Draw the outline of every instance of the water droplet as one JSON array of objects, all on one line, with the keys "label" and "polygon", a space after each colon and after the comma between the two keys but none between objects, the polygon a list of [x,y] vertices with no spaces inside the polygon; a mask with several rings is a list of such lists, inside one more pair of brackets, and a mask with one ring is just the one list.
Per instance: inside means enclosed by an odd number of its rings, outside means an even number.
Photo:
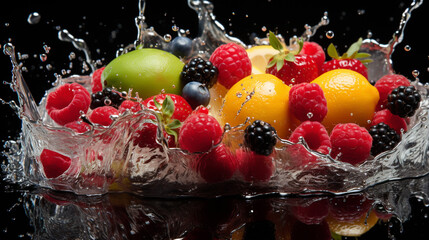
[{"label": "water droplet", "polygon": [[228,131],[232,129],[231,125],[228,123],[227,122],[224,126],[224,131]]},{"label": "water droplet", "polygon": [[45,54],[40,54],[39,57],[42,62],[45,62],[47,59],[47,55]]},{"label": "water droplet", "polygon": [[71,52],[68,57],[69,57],[69,60],[72,60],[76,58],[76,54],[73,52]]},{"label": "water droplet", "polygon": [[242,97],[242,93],[241,92],[237,92],[236,95],[238,98]]},{"label": "water droplet", "polygon": [[164,37],[163,36],[165,42],[170,42],[172,40],[172,36],[169,34],[165,34]]},{"label": "water droplet", "polygon": [[366,9],[358,9],[357,11],[358,15],[364,15],[366,11],[364,10]]},{"label": "water droplet", "polygon": [[112,102],[109,98],[105,98],[104,100],[104,104],[107,106],[109,106],[113,103]]},{"label": "water droplet", "polygon": [[4,49],[3,50],[4,54],[8,55],[9,56],[13,55],[14,53],[14,46],[10,43],[8,43],[4,45]]},{"label": "water droplet", "polygon": [[172,26],[172,30],[176,32],[179,31],[179,27],[175,24]]},{"label": "water droplet", "polygon": [[408,52],[411,51],[411,47],[408,45],[407,44],[404,48],[404,50]]},{"label": "water droplet", "polygon": [[328,39],[332,39],[334,36],[335,35],[333,31],[329,30],[330,31],[327,31],[325,35]]},{"label": "water droplet", "polygon": [[267,30],[266,26],[264,26],[260,29],[264,32],[268,31]]},{"label": "water droplet", "polygon": [[312,112],[308,112],[307,115],[308,119],[311,119],[312,118],[314,114]]},{"label": "water droplet", "polygon": [[51,49],[52,48],[47,45],[43,45],[43,48],[46,54],[50,54],[49,53]]},{"label": "water droplet", "polygon": [[41,18],[40,14],[37,12],[32,12],[34,13],[30,13],[27,19],[27,22],[30,24],[36,24],[40,22]]},{"label": "water droplet", "polygon": [[413,70],[412,73],[413,77],[416,78],[418,77],[420,73],[419,70]]},{"label": "water droplet", "polygon": [[47,70],[49,71],[53,69],[53,66],[51,64],[47,64],[46,67]]}]

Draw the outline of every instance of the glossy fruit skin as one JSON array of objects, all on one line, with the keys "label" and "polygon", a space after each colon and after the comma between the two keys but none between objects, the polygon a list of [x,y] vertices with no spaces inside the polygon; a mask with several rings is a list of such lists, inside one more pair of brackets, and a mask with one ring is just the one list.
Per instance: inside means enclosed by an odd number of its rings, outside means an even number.
[{"label": "glossy fruit skin", "polygon": [[403,118],[413,116],[419,107],[421,99],[421,96],[418,91],[414,86],[399,86],[391,91],[391,92],[388,96],[388,101],[387,108],[394,114],[399,116]]},{"label": "glossy fruit skin", "polygon": [[268,156],[273,152],[275,145],[277,141],[275,129],[268,123],[259,120],[255,120],[252,124],[247,126],[245,130],[244,136],[245,140],[244,141],[244,145],[256,153],[261,155]]},{"label": "glossy fruit skin", "polygon": [[114,121],[111,118],[112,115],[119,115],[119,111],[115,108],[110,106],[102,106],[104,107],[99,107],[93,110],[89,118],[90,121],[96,124],[99,124],[104,126],[108,126]]},{"label": "glossy fruit skin", "polygon": [[174,55],[178,57],[183,58],[189,56],[192,50],[192,41],[190,38],[186,37],[178,36],[179,37],[175,37],[170,43],[168,47],[168,51]]},{"label": "glossy fruit skin", "polygon": [[43,168],[44,171],[47,178],[55,178],[59,176],[65,172],[70,166],[71,165],[71,161],[70,157],[66,156],[54,151],[48,149],[44,149],[41,154],[40,156],[40,160],[42,164]]},{"label": "glossy fruit skin", "polygon": [[355,59],[334,59],[324,63],[322,67],[321,72],[323,73],[336,69],[347,69],[355,71],[361,74],[366,78],[368,79],[367,67],[361,62],[359,60]]},{"label": "glossy fruit skin", "polygon": [[395,130],[397,134],[402,135],[402,132],[406,133],[407,129],[407,124],[405,120],[397,115],[392,114],[388,109],[385,109],[380,111],[376,112],[371,122],[371,127],[380,123],[384,123],[388,125],[391,128]]},{"label": "glossy fruit skin", "polygon": [[129,52],[116,58],[107,65],[102,74],[101,80],[105,87],[114,87],[120,91],[128,91],[131,87],[134,93],[138,92],[140,97],[144,99],[161,93],[162,92],[180,95],[181,94],[182,84],[180,80],[180,73],[184,65],[177,57],[170,53],[162,50],[149,48],[144,48]]},{"label": "glossy fruit skin", "polygon": [[326,59],[326,57],[325,53],[323,49],[318,43],[314,42],[310,42],[306,41],[305,43],[304,41],[303,47],[300,53],[302,55],[306,55],[313,59],[316,64],[318,67],[319,74],[321,74],[321,70],[324,63]]},{"label": "glossy fruit skin", "polygon": [[203,84],[199,82],[192,81],[192,82],[187,83],[184,87],[182,91],[182,97],[189,103],[192,108],[192,109],[196,109],[199,105],[206,106],[209,104],[210,100],[210,93],[207,87]]},{"label": "glossy fruit skin", "polygon": [[397,74],[389,74],[382,77],[376,82],[374,86],[376,87],[379,92],[380,97],[379,101],[377,105],[377,111],[382,109],[386,109],[387,107],[387,99],[392,90],[400,86],[410,86],[410,82],[405,76]]},{"label": "glossy fruit skin", "polygon": [[170,96],[174,103],[175,109],[173,114],[171,117],[172,119],[176,119],[182,122],[191,114],[192,110],[191,106],[188,103],[184,98],[178,95],[172,94],[159,94],[159,95],[149,97],[149,98],[145,99],[142,103],[143,106],[153,110],[158,111],[157,107],[156,107],[154,102],[154,98],[162,105],[167,96]]},{"label": "glossy fruit skin", "polygon": [[289,104],[291,111],[296,118],[303,122],[308,120],[322,122],[328,111],[326,99],[324,95],[323,91],[320,86],[314,83],[301,83],[292,87],[289,93]]},{"label": "glossy fruit skin", "polygon": [[379,94],[376,88],[369,83],[365,77],[355,71],[344,69],[338,69],[327,72],[321,75],[311,83],[317,83],[322,89],[327,102],[328,110],[327,114],[322,122],[329,133],[337,123],[355,123],[363,127],[367,127],[372,119],[375,111],[376,106],[379,100]]},{"label": "glossy fruit skin", "polygon": [[306,55],[296,55],[294,62],[284,60],[284,64],[282,68],[278,71],[276,65],[272,67],[266,69],[266,73],[275,75],[285,83],[285,84],[289,86],[305,82],[310,82],[319,76],[318,72],[318,68],[316,64],[313,59]]}]

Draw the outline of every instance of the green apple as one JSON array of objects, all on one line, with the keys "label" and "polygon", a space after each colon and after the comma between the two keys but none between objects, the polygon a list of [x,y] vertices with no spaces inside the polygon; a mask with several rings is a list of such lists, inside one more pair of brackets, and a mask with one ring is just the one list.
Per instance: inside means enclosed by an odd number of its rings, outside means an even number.
[{"label": "green apple", "polygon": [[102,82],[105,87],[114,87],[119,90],[128,92],[131,87],[133,90],[133,96],[137,91],[139,96],[144,99],[162,93],[170,93],[179,95],[181,94],[182,86],[180,79],[180,74],[183,68],[184,64],[182,61],[172,54],[162,50],[150,48],[145,48],[132,51],[118,57],[111,61],[106,67],[102,74],[101,79]]}]

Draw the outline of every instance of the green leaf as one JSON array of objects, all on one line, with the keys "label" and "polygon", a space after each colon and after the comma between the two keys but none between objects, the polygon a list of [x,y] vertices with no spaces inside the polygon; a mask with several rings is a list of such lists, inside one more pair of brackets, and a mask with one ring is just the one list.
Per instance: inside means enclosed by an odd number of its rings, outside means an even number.
[{"label": "green leaf", "polygon": [[361,58],[367,58],[371,56],[371,54],[367,53],[357,53],[355,56],[356,59]]},{"label": "green leaf", "polygon": [[178,134],[175,130],[167,128],[165,130],[166,133],[173,136],[175,140],[175,143],[177,143],[178,139]]},{"label": "green leaf", "polygon": [[303,38],[299,38],[297,42],[298,42],[299,48],[298,52],[296,53],[299,54],[303,48],[304,42],[302,39]]},{"label": "green leaf", "polygon": [[371,59],[364,59],[359,61],[362,62],[364,64],[370,63],[374,61]]},{"label": "green leaf", "polygon": [[291,62],[294,62],[295,60],[295,54],[291,53],[288,53],[284,58],[284,60]]},{"label": "green leaf", "polygon": [[274,66],[276,63],[276,61],[273,57],[270,62],[267,64],[266,68],[270,68]]},{"label": "green leaf", "polygon": [[163,102],[162,108],[162,112],[164,116],[166,119],[170,119],[173,114],[175,110],[174,102],[173,101],[170,96],[167,95],[164,101]]},{"label": "green leaf", "polygon": [[328,47],[327,50],[328,55],[332,58],[334,59],[338,59],[340,58],[336,49],[334,45],[334,44],[331,43]]},{"label": "green leaf", "polygon": [[182,125],[182,124],[179,120],[175,119],[174,119],[166,126],[168,129],[172,129],[171,130],[180,128]]},{"label": "green leaf", "polygon": [[341,240],[342,238],[343,237],[333,232],[331,232],[331,237],[335,240]]},{"label": "green leaf", "polygon": [[154,96],[153,99],[155,105],[158,110],[161,111],[162,107],[160,103],[156,100],[156,96]]},{"label": "green leaf", "polygon": [[349,58],[353,58],[351,57],[359,51],[362,44],[362,38],[359,38],[357,42],[353,43],[349,48],[346,53],[348,57]]},{"label": "green leaf", "polygon": [[271,30],[269,33],[269,41],[271,46],[275,49],[281,52],[282,50],[283,52],[283,46],[280,41]]}]

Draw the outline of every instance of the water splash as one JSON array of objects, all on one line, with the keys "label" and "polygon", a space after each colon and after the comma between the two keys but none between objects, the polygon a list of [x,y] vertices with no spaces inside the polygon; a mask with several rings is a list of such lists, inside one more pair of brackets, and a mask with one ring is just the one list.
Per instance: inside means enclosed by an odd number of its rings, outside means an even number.
[{"label": "water splash", "polygon": [[63,29],[58,32],[58,39],[65,42],[71,42],[76,49],[84,52],[85,56],[85,61],[87,65],[86,66],[90,65],[91,71],[91,72],[95,72],[96,67],[93,61],[92,62],[91,54],[90,50],[86,43],[83,39],[75,38],[67,29]]}]

